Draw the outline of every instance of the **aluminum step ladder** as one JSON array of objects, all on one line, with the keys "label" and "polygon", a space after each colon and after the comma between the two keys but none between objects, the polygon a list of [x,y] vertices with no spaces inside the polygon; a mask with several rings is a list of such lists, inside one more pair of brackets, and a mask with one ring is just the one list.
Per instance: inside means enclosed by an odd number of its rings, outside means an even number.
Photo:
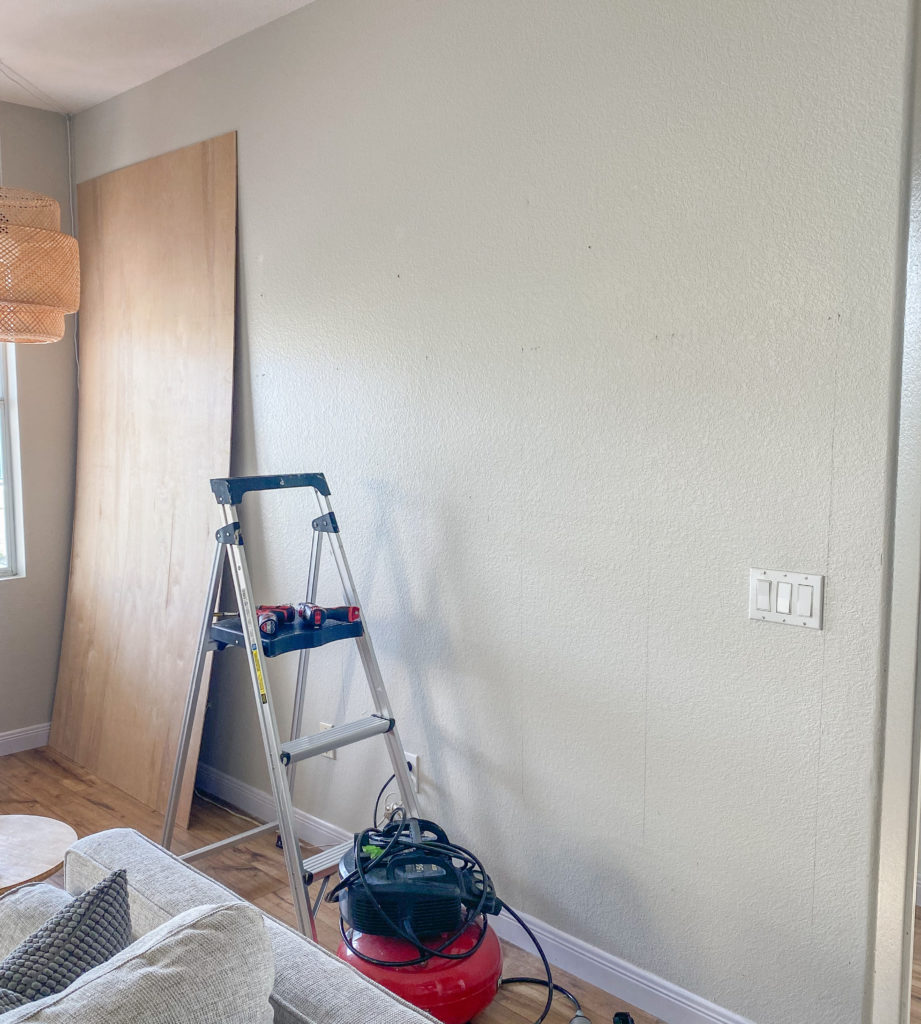
[{"label": "aluminum step ladder", "polygon": [[[336,564],[346,604],[361,608],[343,546],[338,524],[329,500],[330,490],[323,473],[212,479],[211,488],[220,507],[224,524],[217,532],[211,576],[182,725],[162,837],[163,847],[170,848],[207,654],[235,647],[245,649],[278,819],[181,856],[186,861],[277,829],[285,858],[299,930],[316,938],[315,916],[323,889],[311,905],[308,888],[314,879],[322,879],[323,888],[351,841],[302,859],[295,825],[292,792],[298,762],[379,735],[384,738],[404,810],[413,831],[418,830],[418,807],[404,753],[363,612],[352,622],[327,619],[319,628],[304,628],[299,622],[279,624],[271,637],[260,632],[237,508],[247,492],[297,488],[313,490],[321,514],[312,520],[312,536],[305,601],[315,605],[321,556],[325,537]],[[301,735],[310,650],[332,642],[354,639],[370,692],[372,709],[366,717],[311,735]],[[267,672],[267,659],[298,650],[299,654],[292,719],[288,740],[280,740]],[[224,559],[228,560],[238,608],[231,614],[217,610]]]}]

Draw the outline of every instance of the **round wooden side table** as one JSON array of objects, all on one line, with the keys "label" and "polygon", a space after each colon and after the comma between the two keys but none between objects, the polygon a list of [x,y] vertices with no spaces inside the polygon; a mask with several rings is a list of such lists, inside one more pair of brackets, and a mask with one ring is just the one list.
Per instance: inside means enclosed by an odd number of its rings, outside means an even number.
[{"label": "round wooden side table", "polygon": [[52,818],[30,815],[0,815],[0,894],[25,883],[39,881],[52,875],[62,866],[65,851],[78,837],[73,828],[65,823]]}]

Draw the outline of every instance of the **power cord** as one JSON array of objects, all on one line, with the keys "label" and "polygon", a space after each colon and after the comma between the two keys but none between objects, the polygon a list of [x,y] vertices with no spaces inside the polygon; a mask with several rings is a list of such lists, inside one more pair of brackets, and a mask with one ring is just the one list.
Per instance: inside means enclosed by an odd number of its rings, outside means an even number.
[{"label": "power cord", "polygon": [[[546,979],[532,978],[517,978],[507,982],[502,978],[499,984],[530,983],[546,986],[548,991],[545,1005],[541,1014],[533,1024],[541,1024],[546,1018],[551,1008],[555,986],[553,981],[551,968],[548,960],[534,933],[521,917],[508,904],[502,904],[503,908],[519,925],[523,929],[530,939],[538,953],[545,971]],[[578,1014],[572,1020],[577,1021],[582,1015],[577,999],[566,991],[567,996],[575,1002]]]},{"label": "power cord", "polygon": [[[583,1012],[579,1001],[573,993],[558,984],[552,983],[552,990],[565,996],[574,1006],[576,1011],[569,1024],[580,1024],[585,1021],[590,1024],[589,1019]],[[545,986],[549,983],[544,979],[528,977],[511,977],[501,979],[499,983],[500,987],[515,984],[527,984]]]},{"label": "power cord", "polygon": [[[336,902],[341,891],[359,883],[382,917],[398,937],[410,943],[419,952],[417,957],[396,961],[373,958],[355,947],[340,915],[340,933],[347,947],[358,957],[366,962],[383,967],[404,967],[421,965],[433,958],[452,960],[466,960],[479,949],[485,939],[488,928],[485,915],[488,899],[497,902],[483,864],[467,849],[438,837],[416,841],[408,834],[409,822],[401,808],[401,819],[389,823],[382,831],[367,829],[355,836],[353,851],[356,867],[325,896],[326,902]],[[366,877],[368,871],[414,851],[440,855],[454,862],[460,861],[459,872],[468,871],[481,880],[479,898],[474,908],[465,908],[459,927],[436,947],[428,946],[412,930],[408,923],[399,923],[392,918],[375,897]],[[461,953],[448,953],[447,949],[480,917],[481,922],[474,945]],[[363,852],[366,847],[375,847],[379,851],[365,864]]]},{"label": "power cord", "polygon": [[[389,785],[394,781],[396,777],[394,772],[383,785],[378,793],[377,797],[374,804],[374,808],[372,818],[374,828],[379,828],[378,815],[380,802]],[[411,765],[407,761],[408,770],[412,771]]]},{"label": "power cord", "polygon": [[[372,815],[373,827],[355,835],[353,851],[356,867],[327,894],[326,902],[336,902],[338,893],[359,882],[381,916],[398,936],[414,946],[419,956],[404,961],[388,961],[372,958],[355,947],[340,914],[340,934],[347,947],[362,960],[381,967],[405,967],[421,965],[432,959],[463,960],[473,955],[481,946],[487,931],[486,913],[497,914],[504,910],[516,921],[531,941],[542,963],[546,977],[513,977],[500,979],[499,987],[526,983],[547,988],[547,999],[540,1015],[532,1024],[543,1024],[551,1008],[555,991],[567,998],[576,1010],[569,1024],[591,1024],[576,996],[553,980],[550,964],[535,934],[517,912],[496,896],[491,881],[479,859],[468,850],[450,842],[437,826],[427,823],[444,837],[424,838],[419,842],[408,835],[409,824],[404,808],[398,807],[384,827],[378,825],[379,802],[395,777],[392,773],[378,792]],[[426,946],[408,925],[395,922],[375,897],[366,879],[367,872],[391,859],[414,851],[441,855],[460,863],[459,871],[471,871],[477,882],[480,895],[476,907],[465,909],[460,927],[437,947]],[[482,922],[476,943],[469,949],[457,955],[445,952],[479,916]],[[635,1024],[629,1013],[614,1013],[613,1024]],[[367,863],[363,863],[362,855],[366,846],[376,847],[377,852]]]},{"label": "power cord", "polygon": [[[537,984],[547,987],[547,999],[541,1014],[533,1024],[543,1024],[550,1010],[555,989],[559,991],[572,1001],[577,1011],[569,1024],[589,1024],[576,997],[560,986],[554,984],[550,965],[537,938],[523,919],[510,907],[498,899],[483,865],[469,850],[444,840],[424,838],[419,844],[405,834],[409,824],[403,808],[398,808],[399,822],[390,821],[377,836],[379,803],[396,774],[390,776],[378,792],[373,811],[374,828],[356,835],[353,848],[356,868],[325,897],[328,902],[335,902],[339,892],[359,881],[383,918],[398,936],[411,943],[420,954],[417,958],[400,961],[382,961],[368,956],[354,946],[340,914],[340,934],[347,947],[362,960],[382,967],[404,967],[420,965],[432,958],[459,960],[469,958],[479,949],[485,938],[488,927],[484,910],[498,913],[504,910],[515,919],[531,940],[543,964],[546,978],[520,978],[501,980],[499,984]],[[461,870],[474,870],[479,884],[480,897],[476,906],[465,911],[459,929],[436,948],[426,947],[408,926],[402,927],[389,916],[371,891],[366,881],[366,873],[376,865],[386,863],[399,843],[399,853],[418,849],[429,854],[441,854],[461,863]],[[460,954],[449,954],[444,951],[481,915],[481,927],[474,946]],[[379,851],[366,866],[362,862],[362,850],[367,845],[378,846]],[[388,829],[394,831],[390,837],[385,836]],[[379,847],[385,839],[386,845]]]},{"label": "power cord", "polygon": [[[389,785],[396,779],[395,773],[388,778],[379,791],[374,804],[374,808],[372,816],[373,826],[376,829],[382,827],[378,820],[378,815],[380,802]],[[407,770],[411,775],[414,770],[412,762],[406,761]],[[393,820],[394,815],[392,814],[389,820]]]},{"label": "power cord", "polygon": [[196,787],[193,791],[195,797],[224,811],[242,820],[250,822],[255,825],[265,824],[245,814],[237,812],[227,805],[216,800],[207,795]]}]

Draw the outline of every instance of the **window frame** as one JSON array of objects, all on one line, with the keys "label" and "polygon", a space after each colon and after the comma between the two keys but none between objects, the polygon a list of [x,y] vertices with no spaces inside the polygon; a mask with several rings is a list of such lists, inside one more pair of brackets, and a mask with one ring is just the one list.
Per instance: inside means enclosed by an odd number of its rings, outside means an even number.
[{"label": "window frame", "polygon": [[18,514],[20,485],[18,450],[18,428],[16,397],[16,383],[14,343],[4,342],[0,344],[0,469],[3,481],[3,513],[0,519],[0,527],[6,542],[7,566],[0,565],[0,580],[23,575],[21,540],[21,525]]}]

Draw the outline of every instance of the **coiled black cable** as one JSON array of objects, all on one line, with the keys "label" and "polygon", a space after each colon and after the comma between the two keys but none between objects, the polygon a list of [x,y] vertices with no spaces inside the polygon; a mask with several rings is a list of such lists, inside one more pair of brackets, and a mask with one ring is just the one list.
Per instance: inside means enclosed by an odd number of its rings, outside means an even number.
[{"label": "coiled black cable", "polygon": [[[448,960],[461,960],[469,958],[479,949],[485,939],[488,927],[484,911],[489,893],[485,868],[475,855],[457,844],[428,839],[417,841],[408,836],[409,823],[404,814],[398,822],[391,822],[388,828],[396,826],[389,837],[375,829],[367,829],[355,836],[353,850],[356,867],[327,894],[326,902],[336,902],[339,893],[359,881],[380,914],[397,936],[410,943],[419,953],[418,957],[401,960],[380,960],[360,951],[352,942],[340,915],[340,933],[348,948],[357,956],[366,962],[383,967],[405,967],[423,964],[433,957]],[[412,851],[421,851],[427,854],[437,854],[461,863],[460,870],[476,870],[484,880],[480,887],[480,897],[475,907],[466,909],[459,928],[436,946],[427,946],[407,924],[395,922],[375,898],[366,878],[367,871],[391,859]],[[446,950],[480,917],[479,933],[472,947],[459,953],[450,953]],[[362,850],[367,845],[379,845],[375,840],[384,841],[386,845],[365,865],[363,861]]]},{"label": "coiled black cable", "polygon": [[[416,957],[400,961],[375,959],[355,947],[340,913],[340,934],[348,949],[363,961],[376,966],[396,968],[422,965],[433,958],[449,960],[464,960],[473,955],[482,944],[487,934],[486,905],[489,901],[491,912],[506,911],[526,933],[540,957],[546,978],[516,977],[500,979],[499,986],[517,984],[532,984],[547,987],[547,997],[543,1010],[534,1024],[543,1024],[550,1010],[555,992],[559,992],[575,1006],[576,1014],[572,1021],[585,1020],[579,1001],[571,992],[554,982],[549,962],[533,931],[515,911],[496,897],[482,862],[470,851],[456,844],[436,839],[413,840],[408,834],[409,822],[400,806],[383,829],[378,828],[378,814],[380,801],[395,775],[391,775],[378,792],[373,811],[373,827],[355,835],[353,849],[355,868],[326,895],[326,902],[336,902],[339,892],[359,882],[381,916],[399,937],[410,943],[420,954]],[[390,917],[375,897],[366,879],[367,872],[389,858],[416,850],[443,856],[460,863],[460,870],[472,870],[480,880],[480,897],[475,908],[466,908],[459,928],[436,947],[426,946],[407,923],[399,924]],[[479,916],[481,923],[477,939],[472,947],[460,953],[447,953],[447,948],[455,942]],[[365,865],[363,861],[363,848],[367,845],[379,846],[381,850]],[[392,835],[385,834],[392,828]]]}]

